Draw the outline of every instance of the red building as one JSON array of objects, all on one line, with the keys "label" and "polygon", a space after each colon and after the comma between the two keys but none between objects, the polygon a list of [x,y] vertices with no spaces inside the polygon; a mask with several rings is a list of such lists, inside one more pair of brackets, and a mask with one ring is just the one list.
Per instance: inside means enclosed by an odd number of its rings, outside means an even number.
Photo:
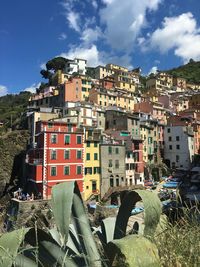
[{"label": "red building", "polygon": [[36,132],[34,148],[29,150],[27,154],[27,160],[28,168],[27,179],[29,183],[34,183],[35,187],[42,195],[44,199],[51,197],[51,190],[52,186],[60,182],[76,180],[78,183],[79,188],[82,193],[83,189],[83,155],[84,151],[83,140],[83,131],[72,124],[61,122],[40,121],[36,123]]}]

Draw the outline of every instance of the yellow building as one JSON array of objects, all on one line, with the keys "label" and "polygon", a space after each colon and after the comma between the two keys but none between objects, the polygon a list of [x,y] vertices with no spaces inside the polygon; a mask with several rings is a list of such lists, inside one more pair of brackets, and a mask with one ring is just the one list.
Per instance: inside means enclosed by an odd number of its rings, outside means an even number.
[{"label": "yellow building", "polygon": [[193,95],[189,98],[189,108],[200,107],[200,93],[197,93]]},{"label": "yellow building", "polygon": [[101,137],[101,132],[99,129],[89,128],[85,130],[85,147],[84,164],[85,168],[84,177],[84,200],[86,200],[93,195],[98,196],[100,193],[100,164],[99,145]]},{"label": "yellow building", "polygon": [[120,66],[115,64],[108,64],[107,63],[106,68],[116,71],[114,70],[121,71],[128,72],[128,69],[125,67]]},{"label": "yellow building", "polygon": [[149,91],[149,95],[154,94],[157,92],[161,92],[170,90],[173,86],[173,76],[170,75],[164,72],[159,72],[158,74],[154,76],[149,78],[146,83],[146,87]]},{"label": "yellow building", "polygon": [[187,83],[186,87],[193,90],[197,91],[200,90],[200,84]]},{"label": "yellow building", "polygon": [[132,111],[134,110],[135,98],[125,92],[121,91],[121,93],[110,90],[109,91],[102,89],[93,88],[90,90],[89,97],[90,102],[91,102],[105,108],[111,106],[116,106],[124,109],[128,111]]},{"label": "yellow building", "polygon": [[159,145],[161,139],[162,139],[161,135],[162,133],[161,126],[158,125],[158,121],[157,123],[156,120],[149,119],[151,120],[147,120],[140,123],[140,136],[143,141],[143,161],[146,163],[156,163],[158,159]]}]

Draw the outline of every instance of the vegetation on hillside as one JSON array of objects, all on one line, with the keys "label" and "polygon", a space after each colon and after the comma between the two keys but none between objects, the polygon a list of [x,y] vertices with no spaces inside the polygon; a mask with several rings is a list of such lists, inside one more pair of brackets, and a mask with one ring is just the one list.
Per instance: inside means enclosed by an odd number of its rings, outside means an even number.
[{"label": "vegetation on hillside", "polygon": [[2,195],[5,189],[5,186],[9,184],[8,190],[12,188],[10,187],[17,186],[18,180],[21,176],[22,178],[23,166],[22,162],[24,155],[24,151],[26,148],[27,143],[29,136],[28,131],[24,130],[16,130],[14,131],[5,133],[0,136],[0,153],[1,157],[0,164],[0,196]]},{"label": "vegetation on hillside", "polygon": [[172,69],[167,71],[170,74],[176,77],[180,77],[185,78],[188,82],[193,83],[200,83],[200,61],[195,61],[191,59],[187,64]]},{"label": "vegetation on hillside", "polygon": [[31,94],[30,92],[21,92],[18,94],[10,94],[0,97],[0,120],[3,124],[3,129],[2,127],[1,132],[9,128],[16,129],[23,129],[25,125],[24,124],[25,120],[24,115],[24,113],[27,107],[29,98]]}]

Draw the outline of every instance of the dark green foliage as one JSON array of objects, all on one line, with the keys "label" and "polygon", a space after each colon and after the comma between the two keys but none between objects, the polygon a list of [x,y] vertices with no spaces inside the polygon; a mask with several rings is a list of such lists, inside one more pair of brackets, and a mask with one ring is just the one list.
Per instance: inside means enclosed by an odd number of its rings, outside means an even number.
[{"label": "dark green foliage", "polygon": [[55,72],[58,70],[63,70],[65,67],[67,61],[68,60],[62,57],[57,57],[55,58],[54,58],[50,60],[46,63],[46,66],[47,70],[53,70]]},{"label": "dark green foliage", "polygon": [[0,97],[0,122],[4,122],[4,129],[11,128],[23,129],[25,125],[24,126],[25,122],[23,116],[24,111],[25,111],[28,104],[28,101],[31,94],[30,92],[21,92],[18,94],[10,94]]},{"label": "dark green foliage", "polygon": [[56,57],[50,60],[46,63],[46,70],[44,69],[41,70],[40,73],[44,79],[48,79],[51,80],[52,75],[59,70],[62,70],[63,71],[66,65],[67,61],[68,60],[62,57]]},{"label": "dark green foliage", "polygon": [[23,171],[23,164],[22,164],[24,156],[25,156],[23,152],[26,148],[27,143],[29,136],[28,132],[24,130],[16,130],[18,131],[13,131],[9,133],[5,133],[4,135],[0,136],[0,151],[1,155],[0,166],[0,196],[3,192],[6,184],[10,183],[7,189],[9,190],[14,186],[18,186],[14,184],[18,181],[18,177],[22,177]]},{"label": "dark green foliage", "polygon": [[50,71],[42,69],[40,72],[40,73],[42,76],[42,78],[46,79],[50,79],[52,75],[52,73]]},{"label": "dark green foliage", "polygon": [[190,59],[189,63],[186,64],[177,68],[173,68],[173,69],[167,71],[167,72],[175,77],[180,77],[185,78],[188,82],[193,83],[200,83],[200,61],[195,61],[192,59]]}]

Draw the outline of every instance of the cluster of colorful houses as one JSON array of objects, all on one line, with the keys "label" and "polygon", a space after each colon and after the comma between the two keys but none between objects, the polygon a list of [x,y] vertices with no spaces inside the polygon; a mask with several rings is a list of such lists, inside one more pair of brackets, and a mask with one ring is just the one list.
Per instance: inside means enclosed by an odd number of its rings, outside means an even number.
[{"label": "cluster of colorful houses", "polygon": [[153,175],[155,179],[159,174],[159,167],[165,164],[170,168],[182,168],[189,169],[199,151],[200,133],[200,114],[199,110],[200,104],[200,85],[187,84],[186,80],[182,78],[175,78],[164,72],[159,72],[154,75],[150,75],[146,83],[147,90],[145,94],[140,93],[143,88],[140,79],[140,69],[129,70],[124,67],[112,64],[92,68],[87,66],[87,60],[77,59],[67,60],[65,69],[56,71],[49,80],[49,85],[37,91],[30,99],[27,113],[29,130],[31,136],[26,156],[26,181],[29,188],[36,194],[40,193],[44,199],[51,197],[51,187],[59,182],[76,180],[84,199],[89,199],[93,194],[103,197],[110,187],[127,186],[143,184],[145,178]]}]

